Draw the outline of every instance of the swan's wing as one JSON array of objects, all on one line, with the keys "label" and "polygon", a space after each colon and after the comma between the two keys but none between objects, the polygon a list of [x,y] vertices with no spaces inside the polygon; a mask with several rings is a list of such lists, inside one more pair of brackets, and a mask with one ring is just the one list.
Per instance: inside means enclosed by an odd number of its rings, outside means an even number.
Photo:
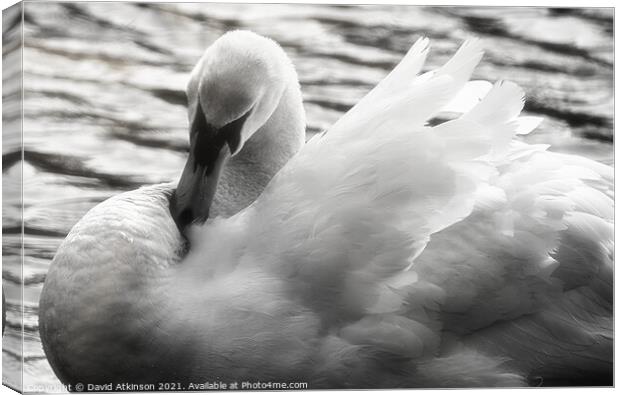
[{"label": "swan's wing", "polygon": [[[416,281],[416,272],[408,269],[427,244],[431,235],[467,217],[473,210],[479,190],[497,173],[492,157],[508,150],[510,141],[519,124],[515,121],[523,105],[523,93],[515,84],[499,83],[465,116],[433,128],[425,126],[425,121],[442,109],[463,88],[482,54],[477,42],[467,42],[443,68],[412,80],[409,88],[395,97],[376,97],[377,107],[358,114],[354,111],[321,138],[312,140],[277,176],[254,206],[254,226],[261,230],[252,238],[263,245],[268,238],[278,240],[272,253],[282,256],[304,257],[292,263],[299,271],[299,280],[314,284],[308,302],[320,304],[326,313],[381,313],[397,307],[402,300],[401,296],[388,291]],[[499,107],[494,115],[489,107]]]},{"label": "swan's wing", "polygon": [[613,201],[604,193],[612,186],[608,179],[609,168],[588,160],[547,152],[539,148],[517,144],[509,155],[519,158],[501,166],[497,179],[486,189],[481,190],[477,204],[471,215],[462,221],[435,234],[416,262],[415,269],[421,279],[437,287],[444,293],[441,306],[434,309],[441,319],[445,338],[451,336],[473,349],[510,358],[512,366],[531,377],[536,383],[537,378],[545,384],[610,384],[612,364],[613,325],[612,314],[613,286]]},{"label": "swan's wing", "polygon": [[[222,240],[221,231],[235,246],[235,260],[222,259],[226,270],[254,267],[272,281],[281,280],[287,295],[274,297],[293,301],[315,315],[325,335],[320,353],[325,359],[325,375],[381,353],[412,361],[417,385],[516,385],[522,382],[519,374],[506,373],[501,357],[450,347],[450,335],[466,346],[465,336],[549,308],[549,314],[563,304],[563,292],[590,286],[582,278],[585,272],[605,283],[610,268],[609,247],[609,173],[605,167],[547,153],[544,146],[531,146],[514,142],[513,136],[531,131],[540,119],[518,117],[523,107],[523,91],[510,82],[497,83],[484,95],[466,82],[483,54],[477,41],[467,42],[443,68],[417,76],[428,45],[423,41],[412,49],[403,63],[411,65],[412,75],[401,65],[322,137],[312,139],[277,175],[254,205],[231,221],[215,220],[203,240]],[[425,123],[444,108],[459,108],[463,116],[431,128]],[[569,255],[569,247],[590,252],[579,259]],[[444,358],[431,359],[447,350],[451,353]]]}]

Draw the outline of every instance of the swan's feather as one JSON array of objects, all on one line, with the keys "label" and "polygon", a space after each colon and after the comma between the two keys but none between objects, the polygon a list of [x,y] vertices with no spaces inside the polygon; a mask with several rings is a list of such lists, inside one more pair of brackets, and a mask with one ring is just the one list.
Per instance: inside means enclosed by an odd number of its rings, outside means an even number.
[{"label": "swan's feather", "polygon": [[417,40],[397,66],[374,88],[363,98],[356,104],[356,111],[364,111],[364,107],[374,108],[374,102],[379,99],[392,96],[405,88],[407,84],[403,85],[403,81],[412,81],[422,68],[428,54],[429,48],[429,40],[425,37]]},{"label": "swan's feather", "polygon": [[534,130],[542,123],[543,119],[542,117],[526,116],[522,116],[524,117],[520,117],[515,121],[519,124],[515,134],[524,135],[528,134]]},{"label": "swan's feather", "polygon": [[479,81],[469,81],[464,87],[447,105],[442,108],[442,112],[455,113],[465,113],[469,111],[479,102],[484,98],[491,89],[493,85],[487,81],[477,80]]},{"label": "swan's feather", "polygon": [[[438,70],[417,76],[426,57],[429,44],[422,38],[392,72],[371,91],[368,97],[364,98],[337,122],[329,131],[329,137],[351,139],[350,134],[367,132],[382,135],[381,128],[403,129],[401,125],[408,125],[410,129],[422,124],[445,107],[466,84],[483,54],[481,44],[478,40],[470,40],[464,43],[451,60]],[[366,135],[357,135],[356,139],[363,139]],[[400,125],[392,125],[390,120],[400,123]],[[406,68],[410,64],[415,67]]]}]

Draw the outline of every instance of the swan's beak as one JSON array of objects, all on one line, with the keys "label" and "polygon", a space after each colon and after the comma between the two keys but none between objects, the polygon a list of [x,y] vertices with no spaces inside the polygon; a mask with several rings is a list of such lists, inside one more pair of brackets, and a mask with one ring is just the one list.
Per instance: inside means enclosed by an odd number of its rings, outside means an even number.
[{"label": "swan's beak", "polygon": [[203,223],[209,216],[209,210],[213,200],[220,174],[231,154],[239,151],[241,144],[241,130],[248,114],[220,128],[213,127],[206,119],[199,102],[196,115],[190,126],[190,149],[189,156],[170,205],[171,214],[179,230],[183,233],[186,227],[192,223]]}]

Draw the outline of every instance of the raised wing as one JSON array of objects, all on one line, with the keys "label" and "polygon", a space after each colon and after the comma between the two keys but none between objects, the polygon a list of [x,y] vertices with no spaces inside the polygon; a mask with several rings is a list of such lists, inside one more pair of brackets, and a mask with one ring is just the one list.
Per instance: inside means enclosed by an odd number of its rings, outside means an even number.
[{"label": "raised wing", "polygon": [[497,172],[491,157],[506,152],[519,124],[516,119],[523,105],[523,93],[516,85],[509,83],[497,84],[483,100],[461,118],[430,128],[424,123],[452,101],[464,87],[482,55],[478,41],[467,41],[451,60],[440,69],[420,76],[408,75],[402,65],[411,64],[417,73],[426,54],[426,41],[419,41],[399,66],[364,99],[321,138],[313,139],[276,177],[253,207],[248,226],[256,231],[252,237],[261,245],[272,239],[281,241],[272,246],[274,255],[293,258],[280,264],[296,268],[298,281],[312,284],[307,297],[308,303],[320,305],[325,314],[377,313],[397,309],[403,297],[388,290],[416,282],[415,272],[408,269],[423,251],[433,234],[467,217],[473,210],[479,192]]},{"label": "raised wing", "polygon": [[[223,262],[236,262],[237,268],[256,268],[264,277],[285,285],[282,300],[293,300],[316,317],[325,336],[317,347],[326,367],[321,376],[365,360],[384,361],[386,355],[415,372],[404,385],[518,385],[553,355],[553,361],[568,360],[579,339],[609,340],[613,235],[609,168],[593,162],[546,152],[546,146],[532,146],[514,141],[515,135],[529,133],[541,120],[533,117],[519,117],[524,101],[523,91],[514,83],[467,83],[482,54],[478,41],[467,41],[449,62],[439,69],[417,76],[429,49],[427,39],[418,41],[394,71],[325,134],[312,140],[279,172],[258,200],[247,210],[231,220],[214,220],[208,232],[225,232],[235,242],[236,260],[223,258]],[[538,334],[540,352],[525,358],[520,342],[510,343],[510,335],[515,333],[521,343]],[[463,113],[460,117],[431,128],[425,123],[442,109]],[[582,348],[571,367],[581,364],[607,344],[603,340],[599,348]],[[601,307],[589,317],[585,311],[593,302]],[[505,358],[521,358],[521,364],[507,366]],[[566,331],[552,336],[540,335],[549,330]],[[547,325],[531,317],[548,317]],[[504,332],[500,325],[515,325]]]}]

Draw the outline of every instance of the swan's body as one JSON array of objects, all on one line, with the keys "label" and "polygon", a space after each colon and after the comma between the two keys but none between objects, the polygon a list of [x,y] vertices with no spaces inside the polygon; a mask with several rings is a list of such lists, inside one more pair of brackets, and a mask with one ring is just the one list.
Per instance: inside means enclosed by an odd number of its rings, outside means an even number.
[{"label": "swan's body", "polygon": [[[530,383],[611,384],[612,354],[613,173],[609,167],[579,157],[557,154],[513,140],[515,133],[528,133],[536,124],[531,118],[517,118],[523,106],[523,92],[513,83],[496,84],[480,103],[466,102],[464,116],[431,128],[424,123],[472,85],[465,85],[482,54],[477,44],[469,41],[442,69],[417,77],[429,48],[426,40],[420,40],[391,74],[327,133],[313,139],[278,172],[300,146],[304,120],[294,70],[285,63],[282,81],[252,81],[253,86],[276,85],[278,96],[261,89],[249,99],[233,88],[233,93],[218,91],[226,84],[214,85],[216,66],[236,70],[242,63],[201,60],[188,87],[193,148],[200,144],[201,129],[221,138],[219,149],[203,157],[194,149],[179,185],[152,186],[119,195],[95,207],[75,226],[59,250],[47,278],[41,302],[41,334],[50,363],[64,383],[251,381],[307,381],[310,387],[385,387],[518,386]],[[244,50],[254,45],[282,60],[283,52],[256,35],[236,31],[217,41],[216,49],[248,43]],[[253,166],[242,168],[246,154],[262,166],[260,182],[251,181],[250,194],[238,180],[250,180]],[[237,192],[247,196],[226,207],[226,196]],[[185,255],[186,243],[177,226],[188,236],[190,249]],[[261,150],[251,151],[264,131]],[[237,153],[228,162],[231,173],[225,171],[229,152]],[[209,218],[204,225],[189,225]]]}]

